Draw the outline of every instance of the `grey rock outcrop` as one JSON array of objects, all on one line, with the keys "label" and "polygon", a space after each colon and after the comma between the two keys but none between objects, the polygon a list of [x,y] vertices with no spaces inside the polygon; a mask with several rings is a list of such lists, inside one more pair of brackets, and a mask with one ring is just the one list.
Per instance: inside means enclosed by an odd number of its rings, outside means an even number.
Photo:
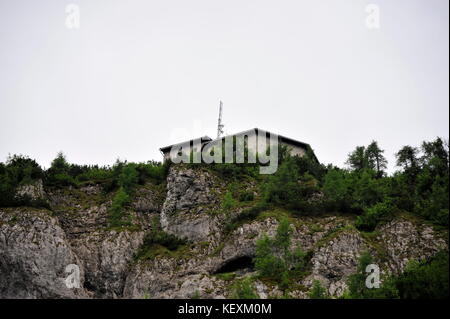
[{"label": "grey rock outcrop", "polygon": [[[107,221],[110,198],[102,198],[99,186],[87,186],[79,189],[69,189],[64,192],[58,191],[50,192],[49,197],[52,208],[57,214],[63,229],[67,234],[68,241],[73,250],[80,258],[80,262],[85,272],[85,286],[94,292],[94,296],[98,298],[117,298],[122,295],[125,279],[129,269],[129,265],[135,253],[142,243],[144,235],[144,230],[150,226],[149,219],[151,215],[149,211],[141,218],[141,212],[132,211],[128,213],[133,217],[136,230],[130,230],[126,229],[118,231],[109,229]],[[147,207],[143,208],[158,206],[153,200],[153,194],[149,192],[138,190],[140,201],[146,203]],[[84,205],[80,205],[80,198],[83,198]]]},{"label": "grey rock outcrop", "polygon": [[414,223],[408,220],[402,219],[396,219],[379,228],[380,235],[376,239],[384,249],[388,259],[387,266],[390,272],[397,274],[401,273],[405,268],[409,260],[413,259],[422,260],[432,256],[438,251],[444,249],[448,249],[448,243],[442,235],[440,236],[428,225]]},{"label": "grey rock outcrop", "polygon": [[312,275],[304,281],[305,286],[311,286],[311,279],[319,280],[323,286],[328,288],[328,293],[333,296],[340,296],[347,289],[346,282],[348,276],[356,271],[359,256],[362,251],[368,249],[361,236],[355,231],[341,232],[334,238],[329,240],[324,246],[320,246],[315,249],[311,260],[312,268]]},{"label": "grey rock outcrop", "polygon": [[167,196],[161,211],[161,226],[166,232],[191,241],[206,241],[210,235],[216,233],[219,229],[220,220],[211,214],[213,211],[218,209],[218,198],[214,191],[217,191],[217,182],[211,173],[187,168],[171,167],[167,180]]},{"label": "grey rock outcrop", "polygon": [[45,194],[42,180],[39,180],[31,184],[20,185],[16,191],[16,196],[21,197],[26,196],[33,200],[43,199],[45,198]]},{"label": "grey rock outcrop", "polygon": [[95,291],[95,297],[100,298],[118,298],[122,296],[126,277],[128,274],[133,256],[142,243],[144,232],[137,232],[125,231],[117,232],[113,230],[104,232],[98,231],[87,235],[83,235],[70,240],[71,245],[79,257],[85,270],[85,284],[91,290]]},{"label": "grey rock outcrop", "polygon": [[[69,264],[81,265],[80,260],[70,247],[66,236],[57,219],[51,216],[48,211],[33,210],[25,211],[17,208],[14,212],[0,209],[0,297],[5,298],[84,298],[90,296],[85,289],[67,288],[65,281],[69,274],[64,271]],[[84,283],[84,271],[80,266],[80,282],[82,287]]]}]

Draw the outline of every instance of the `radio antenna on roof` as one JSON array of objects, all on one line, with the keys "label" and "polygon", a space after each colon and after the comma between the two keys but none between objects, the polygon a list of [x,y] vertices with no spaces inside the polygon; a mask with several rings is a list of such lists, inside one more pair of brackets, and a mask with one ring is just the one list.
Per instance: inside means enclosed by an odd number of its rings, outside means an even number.
[{"label": "radio antenna on roof", "polygon": [[222,101],[220,101],[219,108],[218,129],[217,127],[217,138],[221,138],[219,137],[224,133],[223,128],[224,128],[224,124],[222,122],[222,113],[223,105]]}]

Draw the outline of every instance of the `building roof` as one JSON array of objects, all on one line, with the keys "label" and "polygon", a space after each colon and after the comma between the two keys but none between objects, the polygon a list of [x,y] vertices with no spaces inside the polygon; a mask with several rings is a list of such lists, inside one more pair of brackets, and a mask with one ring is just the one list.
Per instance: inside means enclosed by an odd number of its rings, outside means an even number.
[{"label": "building roof", "polygon": [[193,139],[183,142],[174,144],[160,148],[160,151],[164,153],[170,151],[172,147],[181,146],[191,142],[192,141],[196,140],[200,140],[201,138],[202,143],[211,141],[213,140],[209,137],[205,135],[205,136],[197,138],[198,139]]}]

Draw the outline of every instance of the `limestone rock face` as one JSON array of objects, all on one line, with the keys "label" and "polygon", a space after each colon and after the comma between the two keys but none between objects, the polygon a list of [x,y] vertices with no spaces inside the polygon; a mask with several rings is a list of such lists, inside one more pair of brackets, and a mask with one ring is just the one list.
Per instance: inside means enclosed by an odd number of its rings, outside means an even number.
[{"label": "limestone rock face", "polygon": [[143,188],[139,188],[136,192],[135,198],[131,204],[133,210],[139,213],[160,213],[162,205],[159,200],[159,195],[154,190],[144,187]]},{"label": "limestone rock face", "polygon": [[95,297],[100,298],[119,298],[122,294],[126,277],[129,271],[129,264],[132,260],[134,254],[142,243],[144,232],[135,232],[125,231],[117,232],[113,230],[112,231],[96,232],[75,238],[70,241],[73,249],[81,259],[81,263],[85,270],[85,282],[87,287],[91,290],[95,291]]},{"label": "limestone rock face", "polygon": [[[151,214],[143,209],[139,212],[128,212],[134,219],[134,224],[139,230],[129,230],[125,229],[120,231],[110,230],[107,223],[108,209],[111,202],[109,198],[102,198],[99,186],[89,186],[78,189],[70,189],[66,192],[54,191],[49,194],[49,201],[53,210],[57,212],[62,227],[67,234],[68,240],[73,250],[80,258],[81,264],[85,270],[85,287],[94,292],[94,296],[98,298],[117,298],[121,296],[129,266],[134,254],[142,243],[144,235],[144,229],[148,228],[150,224],[149,219]],[[143,190],[138,190],[139,200],[146,203],[147,207],[158,207],[153,201],[154,195]],[[80,202],[80,198],[83,198],[84,206]]]},{"label": "limestone rock face", "polygon": [[[199,244],[193,247],[189,255],[173,258],[161,257],[149,262],[145,261],[138,263],[127,278],[124,291],[124,298],[190,298],[196,296],[203,298],[225,298],[230,297],[226,282],[215,275],[223,267],[229,263],[236,261],[244,257],[251,260],[255,256],[256,241],[265,234],[274,235],[278,223],[272,217],[266,220],[243,225],[230,234],[226,242],[210,242],[206,248]],[[237,276],[242,277],[253,271],[252,269],[238,269]]]},{"label": "limestone rock face", "polygon": [[[13,212],[0,209],[0,298],[84,298],[90,296],[84,289],[68,288],[64,280],[71,274],[64,272],[69,264],[81,265],[80,260],[71,248],[66,235],[60,226],[58,220],[44,211],[35,210],[29,211],[18,209]],[[79,267],[80,271],[80,281],[81,287],[84,285],[84,272],[83,267]]]},{"label": "limestone rock face", "polygon": [[377,237],[377,241],[381,242],[384,248],[388,258],[388,267],[391,272],[398,274],[403,271],[408,261],[413,258],[423,260],[433,255],[440,250],[448,247],[448,243],[441,237],[436,234],[430,226],[424,225],[415,225],[410,221],[403,219],[396,219],[379,228],[380,235]]},{"label": "limestone rock face", "polygon": [[431,227],[413,223],[400,217],[386,224],[379,227],[376,232],[380,234],[374,239],[378,247],[373,247],[372,243],[364,238],[355,230],[345,228],[334,237],[327,240],[325,244],[317,246],[313,249],[312,266],[312,274],[302,282],[306,286],[311,286],[314,279],[319,280],[331,296],[341,296],[347,287],[346,282],[348,276],[356,272],[359,256],[364,251],[370,252],[374,257],[374,261],[380,268],[381,274],[401,274],[409,260],[423,260],[434,255],[437,251],[448,248],[448,243],[441,237],[436,234]]},{"label": "limestone rock face", "polygon": [[218,221],[211,213],[218,208],[218,200],[213,191],[216,182],[210,173],[192,169],[186,168],[171,167],[167,180],[167,196],[161,211],[161,226],[166,232],[191,241],[206,241],[210,235],[218,231]]},{"label": "limestone rock face", "polygon": [[20,185],[16,191],[16,196],[22,197],[23,196],[27,196],[31,199],[33,200],[42,199],[45,197],[45,194],[42,180],[39,180],[31,184]]},{"label": "limestone rock face", "polygon": [[367,248],[361,236],[356,232],[348,231],[350,232],[343,232],[332,239],[323,246],[320,246],[315,249],[311,260],[312,268],[312,273],[311,277],[306,279],[304,284],[308,286],[312,284],[311,279],[319,280],[323,286],[328,287],[328,293],[333,296],[338,296],[342,294],[347,287],[345,282],[349,275],[355,272],[357,267],[359,257],[361,252]]},{"label": "limestone rock face", "polygon": [[176,272],[177,267],[172,261],[165,259],[160,259],[157,264],[145,264],[141,263],[136,266],[128,276],[124,291],[124,298],[140,299],[144,298],[169,299],[195,298],[196,297],[216,299],[224,299],[227,292],[226,289],[226,283],[222,280],[202,271],[198,268],[191,273],[187,272]]},{"label": "limestone rock face", "polygon": [[256,241],[262,237],[263,235],[274,236],[278,225],[278,222],[273,218],[269,218],[261,222],[254,222],[243,225],[234,231],[223,244],[223,247],[218,254],[216,258],[212,259],[213,263],[210,271],[214,272],[225,266],[228,263],[243,257],[253,258],[255,256],[256,246]]}]

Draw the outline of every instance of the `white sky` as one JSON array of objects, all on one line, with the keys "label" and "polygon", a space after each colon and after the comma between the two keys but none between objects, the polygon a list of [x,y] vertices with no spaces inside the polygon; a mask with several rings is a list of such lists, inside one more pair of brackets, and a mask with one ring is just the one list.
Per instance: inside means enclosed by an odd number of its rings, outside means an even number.
[{"label": "white sky", "polygon": [[[65,24],[67,1],[0,0],[0,161],[5,161],[9,153],[26,154],[47,168],[59,150],[64,151],[71,163],[110,165],[119,157],[131,161],[161,160],[160,147],[203,135],[216,136],[219,98],[224,101],[225,132],[232,133],[258,127],[311,144],[321,162],[343,165],[349,152],[359,145],[367,145],[373,138],[385,149],[391,172],[394,167],[394,153],[405,144],[416,145],[439,136],[447,138],[449,129],[449,9],[447,0],[397,0],[393,1],[331,0],[264,1],[260,0],[166,0],[152,1],[72,0],[80,9],[80,29],[68,29]],[[371,2],[380,7],[380,29],[367,29],[365,8]]]}]

